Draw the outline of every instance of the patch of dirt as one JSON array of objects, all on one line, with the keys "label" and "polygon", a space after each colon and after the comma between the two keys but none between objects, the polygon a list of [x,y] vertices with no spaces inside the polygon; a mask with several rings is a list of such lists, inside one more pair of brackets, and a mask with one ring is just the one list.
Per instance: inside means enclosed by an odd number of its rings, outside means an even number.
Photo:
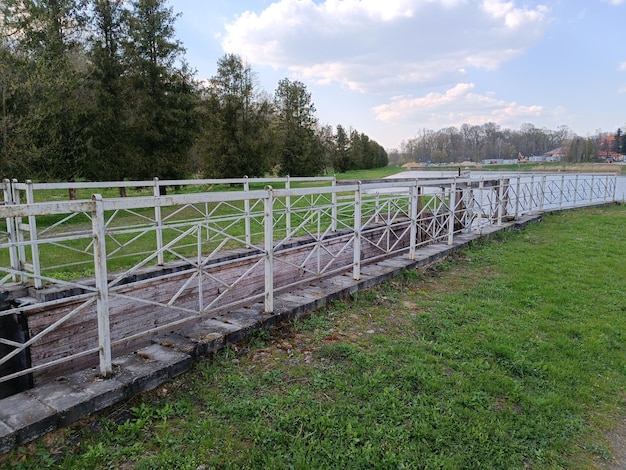
[{"label": "patch of dirt", "polygon": [[606,436],[612,448],[612,453],[613,459],[607,462],[603,467],[608,470],[613,470],[626,469],[626,419],[622,419],[616,427]]}]

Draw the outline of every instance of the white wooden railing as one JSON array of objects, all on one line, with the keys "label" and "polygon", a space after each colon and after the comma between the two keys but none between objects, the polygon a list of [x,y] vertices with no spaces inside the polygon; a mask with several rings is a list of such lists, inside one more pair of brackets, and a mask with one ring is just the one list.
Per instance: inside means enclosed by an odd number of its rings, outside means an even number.
[{"label": "white wooden railing", "polygon": [[[171,330],[193,319],[247,302],[262,302],[267,313],[274,312],[274,293],[294,288],[299,284],[349,271],[356,281],[360,278],[363,264],[396,255],[414,259],[421,246],[434,243],[452,244],[457,233],[480,233],[487,225],[498,225],[534,213],[607,203],[615,200],[616,176],[546,174],[537,176],[513,175],[476,179],[469,177],[445,179],[376,181],[340,184],[333,178],[290,178],[174,181],[43,184],[3,181],[4,204],[0,205],[0,220],[5,221],[0,233],[0,292],[6,301],[0,316],[24,315],[66,305],[64,313],[32,333],[23,343],[0,334],[0,344],[7,352],[0,356],[0,367],[56,330],[93,310],[97,317],[97,338],[88,346],[0,377],[0,383],[83,357],[97,354],[101,374],[108,377],[112,370],[112,350],[116,345],[163,330]],[[117,337],[110,323],[111,311],[130,303],[174,313],[150,327]],[[150,196],[104,198],[99,192],[89,199],[44,201],[38,196],[44,191],[74,188],[96,190],[120,187],[151,187]],[[164,298],[137,297],[130,287],[149,268],[156,271],[171,265],[177,270],[163,270],[163,279],[176,275],[182,278],[178,287]],[[241,190],[161,195],[161,185],[207,187],[219,184],[241,185]],[[260,274],[264,281],[258,288],[243,287],[248,279]],[[228,266],[246,260],[245,266],[234,276]],[[250,183],[267,185],[264,189],[250,189]],[[47,296],[53,290],[63,294]]]}]

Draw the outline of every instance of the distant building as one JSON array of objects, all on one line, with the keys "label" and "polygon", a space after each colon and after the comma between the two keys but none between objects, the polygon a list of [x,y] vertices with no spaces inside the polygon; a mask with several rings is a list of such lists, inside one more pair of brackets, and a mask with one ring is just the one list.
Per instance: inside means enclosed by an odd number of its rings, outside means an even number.
[{"label": "distant building", "polygon": [[562,160],[565,155],[565,151],[564,147],[559,147],[546,153],[542,156],[546,158],[542,161],[554,162],[557,161],[562,161]]},{"label": "distant building", "polygon": [[491,159],[486,159],[481,161],[482,166],[483,165],[510,165],[519,163],[518,159],[507,159],[497,158],[493,158]]},{"label": "distant building", "polygon": [[615,151],[616,147],[616,136],[612,134],[609,134],[602,138],[599,143],[599,147],[598,158],[604,160],[608,163],[612,163],[616,161],[623,161],[625,156],[621,153]]}]

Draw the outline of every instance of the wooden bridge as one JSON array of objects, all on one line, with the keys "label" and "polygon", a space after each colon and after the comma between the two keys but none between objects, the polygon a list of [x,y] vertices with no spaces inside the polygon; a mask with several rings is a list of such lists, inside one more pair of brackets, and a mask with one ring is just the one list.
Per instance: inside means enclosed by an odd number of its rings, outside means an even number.
[{"label": "wooden bridge", "polygon": [[[132,182],[121,183],[124,187],[143,188],[152,194],[133,197],[102,197],[103,193],[119,190],[120,183],[72,183],[72,187],[96,193],[90,199],[49,201],[51,192],[67,190],[70,185],[4,182],[5,204],[0,206],[0,219],[6,221],[0,240],[0,378],[0,397],[7,411],[24,402],[37,409],[55,393],[41,394],[42,388],[80,391],[83,406],[45,405],[57,426],[152,386],[185,369],[192,358],[212,352],[249,334],[254,328],[270,326],[420,264],[429,263],[467,241],[553,210],[608,203],[615,199],[615,176],[518,175],[488,179],[461,178],[426,180],[400,180],[339,184],[334,178],[300,179],[295,178]],[[47,420],[36,419],[37,426],[20,427],[0,412],[0,448],[7,449],[45,431]],[[138,378],[119,371],[145,368],[157,355],[170,365]],[[184,194],[163,195],[162,186],[187,187]],[[108,393],[92,395],[79,387],[96,384]],[[217,185],[240,186],[240,190],[208,191]]]}]

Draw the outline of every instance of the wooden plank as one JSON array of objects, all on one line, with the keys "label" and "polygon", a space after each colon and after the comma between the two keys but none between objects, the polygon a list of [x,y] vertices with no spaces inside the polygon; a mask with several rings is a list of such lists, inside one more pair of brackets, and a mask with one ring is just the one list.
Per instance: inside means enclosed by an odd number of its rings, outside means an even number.
[{"label": "wooden plank", "polygon": [[[198,310],[198,278],[194,279],[179,293],[181,289],[195,272],[180,265],[173,269],[165,267],[163,276],[156,276],[157,269],[151,268],[148,276],[138,275],[139,280],[110,288],[110,320],[112,341],[119,341],[141,332],[188,317],[190,322],[196,321],[196,317],[192,314],[164,306],[143,303],[141,299],[165,304],[178,294],[173,306],[194,310]],[[340,233],[331,234],[323,242],[323,247],[310,237],[298,239],[285,243],[283,248],[275,252],[274,286],[278,290],[296,282],[302,284],[328,277],[329,273],[319,273],[317,268],[324,268],[330,263],[329,272],[352,269],[352,248],[346,246],[353,234],[345,230]],[[220,296],[215,308],[231,303],[245,304],[249,300],[262,295],[264,287],[264,268],[258,256],[242,257],[242,250],[237,250],[239,255],[220,254],[220,262],[206,266],[203,271],[213,277],[202,275],[203,303],[205,307]],[[33,345],[30,350],[33,365],[43,364],[96,346],[98,342],[95,302]],[[40,332],[82,303],[69,297],[66,301],[48,308],[43,303],[41,308],[27,313],[31,337]],[[385,233],[386,227],[369,228],[363,233],[362,252],[365,265],[368,258],[385,257],[385,250],[364,240],[376,241]],[[68,374],[78,368],[97,366],[97,354],[86,358],[81,358],[36,374],[36,380],[60,374]],[[383,240],[393,242],[401,240],[398,246],[407,247],[409,243],[406,222],[398,221],[398,227],[391,228]],[[114,350],[117,355],[145,345],[150,341],[150,335],[117,345]],[[114,294],[120,294],[137,299],[120,298]],[[314,254],[307,260],[312,250]],[[235,285],[230,289],[225,285]]]}]

